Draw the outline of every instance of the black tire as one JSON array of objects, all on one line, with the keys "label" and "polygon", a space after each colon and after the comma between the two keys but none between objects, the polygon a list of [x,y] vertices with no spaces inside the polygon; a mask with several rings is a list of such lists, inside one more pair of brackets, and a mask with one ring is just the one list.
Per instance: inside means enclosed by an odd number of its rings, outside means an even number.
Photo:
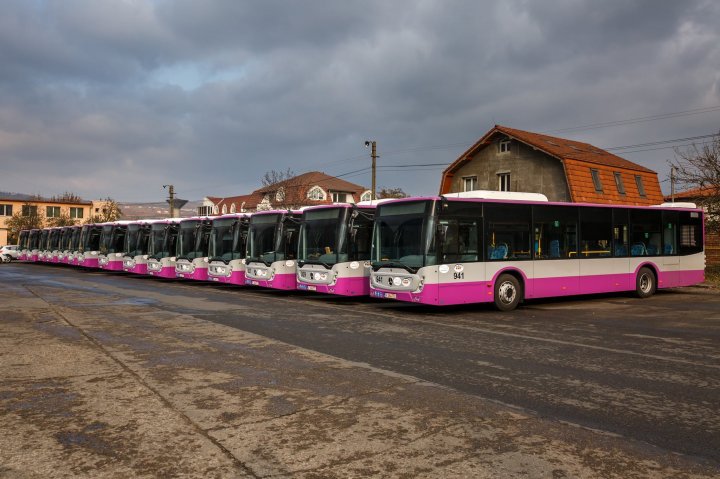
[{"label": "black tire", "polygon": [[501,311],[511,311],[516,308],[523,298],[523,292],[521,284],[515,276],[508,274],[501,274],[496,281],[494,291],[494,302],[497,309]]},{"label": "black tire", "polygon": [[636,280],[636,295],[640,298],[646,298],[651,296],[656,292],[657,282],[654,272],[649,268],[643,266],[638,272]]}]

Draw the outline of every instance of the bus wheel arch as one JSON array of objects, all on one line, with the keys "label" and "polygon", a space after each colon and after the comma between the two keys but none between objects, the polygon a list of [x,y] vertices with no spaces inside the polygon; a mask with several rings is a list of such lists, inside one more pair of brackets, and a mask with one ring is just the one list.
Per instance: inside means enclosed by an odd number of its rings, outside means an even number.
[{"label": "bus wheel arch", "polygon": [[524,282],[522,277],[517,271],[508,270],[501,273],[496,277],[494,288],[494,303],[497,309],[501,311],[510,311],[516,309],[519,304],[524,298]]},{"label": "bus wheel arch", "polygon": [[636,276],[636,284],[635,293],[640,298],[647,298],[653,295],[657,291],[658,277],[658,272],[650,265],[644,265],[638,269]]}]

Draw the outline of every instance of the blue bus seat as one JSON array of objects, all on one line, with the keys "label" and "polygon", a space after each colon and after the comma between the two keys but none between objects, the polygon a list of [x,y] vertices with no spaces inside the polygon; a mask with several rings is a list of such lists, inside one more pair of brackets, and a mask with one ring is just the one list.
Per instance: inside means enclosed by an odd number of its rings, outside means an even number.
[{"label": "blue bus seat", "polygon": [[560,256],[560,249],[559,240],[551,240],[549,244],[549,253],[551,258],[559,258]]},{"label": "blue bus seat", "polygon": [[644,243],[640,242],[636,243],[631,246],[631,256],[642,256],[646,255],[646,249]]}]

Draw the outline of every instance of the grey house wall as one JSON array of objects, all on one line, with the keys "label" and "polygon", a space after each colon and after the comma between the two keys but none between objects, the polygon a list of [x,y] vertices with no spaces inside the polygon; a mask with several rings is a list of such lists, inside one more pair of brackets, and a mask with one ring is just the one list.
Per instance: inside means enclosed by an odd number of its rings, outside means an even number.
[{"label": "grey house wall", "polygon": [[499,181],[498,174],[503,173],[510,173],[510,183],[511,191],[541,193],[546,195],[550,201],[571,201],[569,190],[563,166],[561,161],[518,141],[510,140],[510,152],[499,153],[499,144],[502,138],[496,136],[491,143],[479,151],[472,159],[457,170],[452,180],[452,192],[462,192],[464,187],[464,177],[476,176],[478,181],[478,189],[498,191],[499,187]]}]

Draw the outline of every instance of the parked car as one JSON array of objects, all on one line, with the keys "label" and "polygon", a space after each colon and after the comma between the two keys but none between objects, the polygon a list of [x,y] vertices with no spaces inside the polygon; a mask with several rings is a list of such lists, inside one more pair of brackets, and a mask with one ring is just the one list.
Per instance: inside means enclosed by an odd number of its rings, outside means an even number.
[{"label": "parked car", "polygon": [[14,260],[18,258],[19,253],[20,253],[18,245],[6,245],[1,247],[0,248],[0,256],[3,262],[9,262],[10,260]]}]

